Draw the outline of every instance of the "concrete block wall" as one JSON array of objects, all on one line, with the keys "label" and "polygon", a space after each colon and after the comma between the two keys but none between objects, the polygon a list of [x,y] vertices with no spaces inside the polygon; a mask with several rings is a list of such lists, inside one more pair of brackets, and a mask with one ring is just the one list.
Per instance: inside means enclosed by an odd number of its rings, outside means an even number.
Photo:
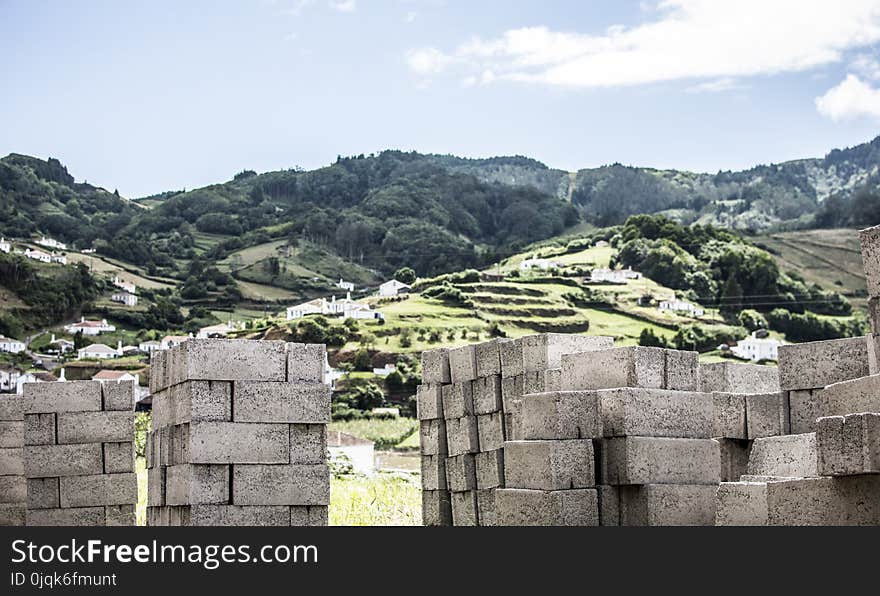
[{"label": "concrete block wall", "polygon": [[0,526],[25,526],[26,494],[26,481],[24,475],[23,450],[24,444],[24,399],[21,395],[0,395]]},{"label": "concrete block wall", "polygon": [[23,393],[23,439],[24,475],[26,479],[26,526],[131,526],[135,524],[135,508],[139,497],[134,464],[134,411],[135,387],[132,381],[102,384],[96,381],[25,383]]},{"label": "concrete block wall", "polygon": [[150,381],[153,398],[153,427],[147,438],[148,496],[147,525],[169,526],[256,525],[287,526],[324,526],[328,520],[329,490],[326,426],[330,418],[330,388],[323,383],[324,346],[271,341],[195,339],[154,355]]}]

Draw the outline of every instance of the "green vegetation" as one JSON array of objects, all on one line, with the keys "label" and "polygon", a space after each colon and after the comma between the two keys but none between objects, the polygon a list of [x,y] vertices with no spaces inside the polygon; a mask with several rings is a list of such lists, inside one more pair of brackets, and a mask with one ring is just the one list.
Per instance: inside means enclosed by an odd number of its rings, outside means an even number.
[{"label": "green vegetation", "polygon": [[418,474],[396,473],[379,473],[370,477],[347,475],[331,478],[329,516],[329,525],[334,526],[421,526],[421,488]]},{"label": "green vegetation", "polygon": [[329,430],[341,431],[355,436],[373,441],[377,450],[394,448],[414,434],[417,438],[419,425],[418,420],[412,418],[398,417],[380,418],[330,422]]}]

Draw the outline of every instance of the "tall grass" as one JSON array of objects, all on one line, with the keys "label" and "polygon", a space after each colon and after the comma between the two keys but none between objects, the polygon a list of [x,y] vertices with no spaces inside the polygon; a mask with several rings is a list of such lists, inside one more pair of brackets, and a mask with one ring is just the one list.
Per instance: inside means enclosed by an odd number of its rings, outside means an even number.
[{"label": "tall grass", "polygon": [[421,495],[419,474],[379,473],[370,477],[351,475],[331,478],[331,496],[329,510],[329,525],[334,526],[420,526],[422,522],[421,513]]},{"label": "tall grass", "polygon": [[346,421],[334,421],[329,426],[329,430],[341,431],[355,436],[373,441],[376,449],[388,449],[396,446],[417,432],[419,425],[417,419],[398,417],[400,418],[350,420]]}]

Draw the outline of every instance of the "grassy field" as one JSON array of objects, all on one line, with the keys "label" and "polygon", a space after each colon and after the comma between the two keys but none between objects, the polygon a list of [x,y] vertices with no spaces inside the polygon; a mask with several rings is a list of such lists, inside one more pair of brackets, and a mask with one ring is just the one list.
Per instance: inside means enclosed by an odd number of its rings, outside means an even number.
[{"label": "grassy field", "polygon": [[342,421],[335,421],[330,423],[329,430],[340,431],[362,438],[374,441],[376,449],[387,449],[398,446],[402,442],[414,436],[418,442],[418,420],[400,417],[387,419],[373,419]]},{"label": "grassy field", "polygon": [[77,263],[83,263],[87,265],[93,273],[100,274],[105,274],[110,276],[118,274],[123,280],[133,282],[136,286],[149,289],[160,289],[174,287],[170,279],[168,284],[153,279],[149,279],[137,273],[133,272],[134,266],[128,265],[124,268],[120,265],[104,259],[94,254],[90,255],[71,252],[67,254],[68,263],[72,264]]},{"label": "grassy field", "polygon": [[331,477],[329,517],[330,526],[421,526],[421,491],[419,474],[397,473],[379,473],[371,477],[349,475],[340,477]]}]

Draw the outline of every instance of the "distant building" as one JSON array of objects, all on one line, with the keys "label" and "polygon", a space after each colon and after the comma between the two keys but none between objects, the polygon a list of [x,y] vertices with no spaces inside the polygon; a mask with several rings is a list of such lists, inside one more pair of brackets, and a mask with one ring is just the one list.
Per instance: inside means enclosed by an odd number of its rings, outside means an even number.
[{"label": "distant building", "polygon": [[38,250],[32,250],[29,248],[25,250],[24,255],[25,257],[45,263],[52,263],[52,256],[48,253]]},{"label": "distant building", "polygon": [[112,281],[113,285],[131,294],[136,294],[137,289],[135,283],[125,281],[116,275]]},{"label": "distant building", "polygon": [[778,347],[784,342],[768,337],[758,337],[757,332],[753,332],[749,337],[730,346],[730,352],[740,358],[753,361],[768,360],[778,360]]},{"label": "distant building", "polygon": [[26,372],[21,374],[16,381],[16,394],[21,395],[23,394],[23,385],[27,383],[42,382],[56,382],[60,380],[49,372]]},{"label": "distant building", "polygon": [[75,348],[75,344],[71,341],[63,338],[57,339],[56,338],[55,334],[52,334],[51,339],[49,343],[57,349],[59,353],[63,354],[71,351]]},{"label": "distant building", "polygon": [[10,242],[5,240],[5,238],[0,238],[0,252],[9,253],[11,252],[12,248],[12,246]]},{"label": "distant building", "polygon": [[67,250],[67,245],[63,243],[47,237],[43,236],[40,240],[36,241],[36,244],[55,250]]},{"label": "distant building", "polygon": [[355,287],[352,282],[346,282],[341,277],[336,286],[348,292],[354,291]]},{"label": "distant building", "polygon": [[96,336],[102,333],[107,333],[116,331],[116,327],[112,324],[108,324],[107,320],[103,319],[99,321],[95,320],[87,320],[82,317],[80,322],[64,326],[66,332],[72,335],[81,331],[84,336]]},{"label": "distant building", "polygon": [[87,346],[77,351],[78,359],[114,359],[120,357],[122,354],[122,347],[120,341],[118,347],[115,349],[103,344],[98,343]]},{"label": "distant building", "polygon": [[704,310],[701,308],[691,303],[674,298],[662,301],[658,304],[658,309],[662,311],[679,312],[684,312],[691,316],[698,317],[704,315]]},{"label": "distant building", "polygon": [[554,269],[559,267],[559,263],[553,261],[548,259],[538,258],[533,258],[522,261],[519,265],[519,269],[522,270],[536,269],[545,270]]},{"label": "distant building", "polygon": [[327,431],[328,448],[331,458],[342,456],[350,462],[354,472],[367,475],[372,474],[375,470],[375,454],[373,441],[361,438],[339,431]]},{"label": "distant building", "polygon": [[407,293],[411,290],[411,286],[395,279],[392,279],[380,285],[378,292],[379,296],[386,297],[396,296],[402,293]]},{"label": "distant building", "polygon": [[177,336],[171,335],[162,338],[160,345],[162,350],[166,350],[181,344],[193,337],[190,335],[179,335]]},{"label": "distant building", "polygon": [[336,316],[344,318],[363,319],[382,319],[382,314],[372,310],[369,305],[351,300],[349,293],[346,298],[337,300],[335,296],[328,300],[324,298],[318,298],[286,309],[286,320],[292,320],[299,319],[309,315],[317,315]]},{"label": "distant building", "polygon": [[127,306],[132,307],[136,306],[138,302],[138,298],[135,294],[125,291],[123,292],[114,293],[111,297],[111,301],[121,303]]},{"label": "distant building", "polygon": [[640,279],[642,274],[633,270],[630,268],[614,270],[607,268],[598,268],[592,270],[590,280],[593,283],[604,283],[625,284],[630,280]]},{"label": "distant building", "polygon": [[67,264],[67,257],[63,255],[59,255],[54,253],[53,252],[50,258],[51,258],[51,262],[54,263],[65,265]]},{"label": "distant building", "polygon": [[595,243],[595,247],[597,248],[601,248],[608,247],[609,243],[604,240],[600,240]]},{"label": "distant building", "polygon": [[21,373],[18,369],[8,366],[0,365],[0,392],[11,392],[15,390],[17,381]]},{"label": "distant building", "polygon": [[154,351],[163,349],[160,341],[151,340],[149,341],[141,342],[138,347],[139,350],[147,354],[150,354]]},{"label": "distant building", "polygon": [[208,338],[226,337],[231,332],[237,330],[237,326],[233,322],[229,321],[229,322],[211,326],[208,326],[200,329],[195,337],[201,339]]},{"label": "distant building", "polygon": [[379,376],[384,377],[393,372],[397,370],[396,365],[390,363],[381,368],[373,368],[373,374]]},{"label": "distant building", "polygon": [[139,374],[133,374],[127,371],[102,369],[92,377],[92,380],[96,380],[104,383],[130,381],[134,381],[137,386],[139,383]]},{"label": "distant building", "polygon": [[23,352],[26,348],[25,343],[18,340],[0,335],[0,352],[14,353],[12,354]]}]

